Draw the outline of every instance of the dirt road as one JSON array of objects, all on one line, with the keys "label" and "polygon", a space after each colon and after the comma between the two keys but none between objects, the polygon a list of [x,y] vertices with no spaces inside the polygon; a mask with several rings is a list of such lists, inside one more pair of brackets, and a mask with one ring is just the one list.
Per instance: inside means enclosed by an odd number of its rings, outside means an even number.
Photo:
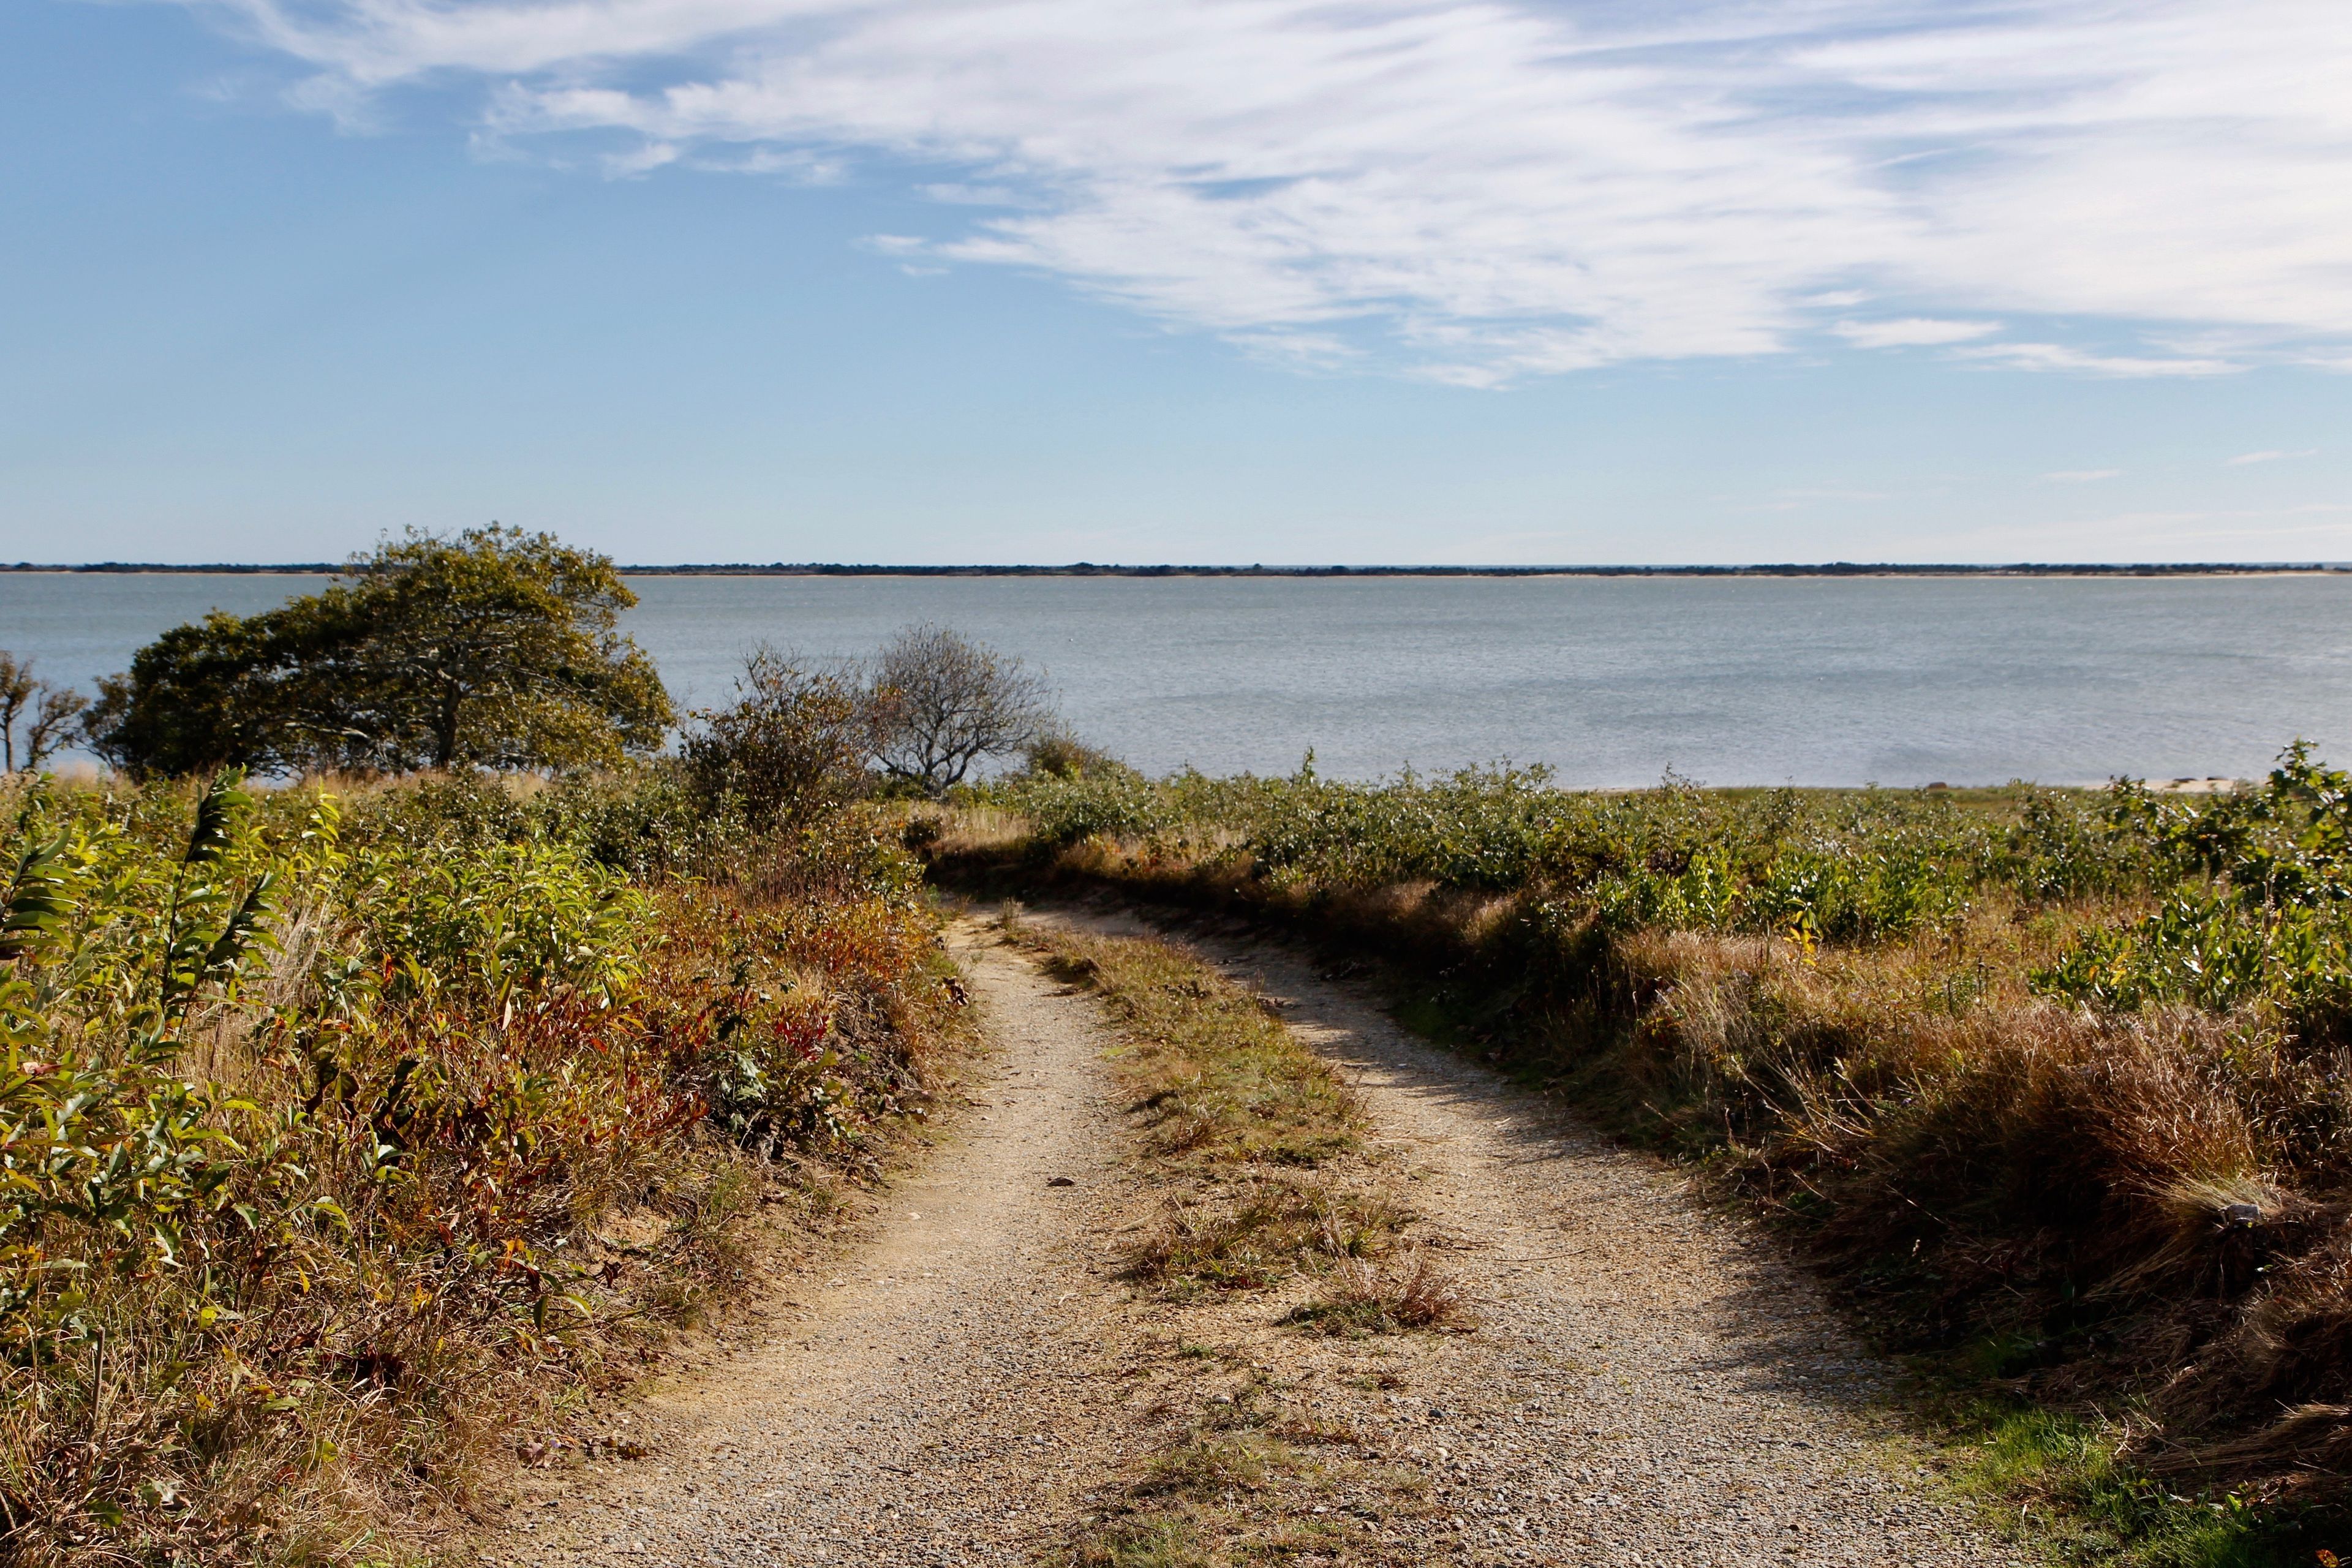
[{"label": "dirt road", "polygon": [[770,1343],[646,1397],[637,1416],[653,1456],[609,1465],[513,1512],[525,1522],[488,1551],[500,1562],[653,1564],[1021,1563],[1096,1484],[1122,1469],[1129,1442],[1116,1415],[1124,1384],[1103,1352],[1128,1339],[1125,1296],[1089,1246],[1104,1205],[1116,1202],[1122,1126],[1098,1068],[1103,1040],[1087,1005],[992,944],[961,952],[997,1052],[959,1127],[917,1174],[894,1187],[865,1246],[797,1284],[798,1317]]},{"label": "dirt road", "polygon": [[[1252,1295],[1182,1309],[1142,1300],[1113,1276],[1116,1239],[1150,1203],[1123,1163],[1129,1135],[1098,1063],[1107,1040],[1096,1005],[973,931],[962,953],[1000,1054],[956,1136],[887,1198],[869,1241],[794,1292],[800,1308],[766,1345],[650,1394],[635,1415],[653,1456],[556,1479],[529,1471],[516,1526],[485,1549],[494,1562],[583,1564],[1011,1563],[1052,1557],[1200,1414],[1247,1384],[1346,1456],[1408,1475],[1412,1488],[1355,1493],[1336,1457],[1327,1490],[1301,1502],[1297,1556],[1332,1562],[1990,1564],[2014,1557],[1950,1505],[1931,1500],[1874,1403],[1882,1377],[1768,1244],[1687,1199],[1669,1172],[1614,1150],[1476,1068],[1418,1044],[1357,995],[1278,952],[1231,948],[1213,954],[1286,1002],[1289,1020],[1354,1079],[1405,1177],[1421,1231],[1477,1303],[1477,1332],[1329,1341],[1276,1326],[1286,1302]],[[1325,1517],[1349,1519],[1357,1547],[1312,1550]]]}]

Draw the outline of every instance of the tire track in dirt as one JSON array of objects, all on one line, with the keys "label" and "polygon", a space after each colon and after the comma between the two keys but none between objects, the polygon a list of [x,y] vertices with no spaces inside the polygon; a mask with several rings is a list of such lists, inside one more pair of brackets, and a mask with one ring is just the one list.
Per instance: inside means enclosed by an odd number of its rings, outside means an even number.
[{"label": "tire track in dirt", "polygon": [[[1749,1227],[1696,1203],[1664,1166],[1613,1148],[1539,1100],[1402,1031],[1361,991],[1320,977],[1297,955],[1245,942],[1195,942],[1215,962],[1285,1002],[1287,1020],[1355,1083],[1421,1220],[1414,1227],[1478,1303],[1476,1333],[1320,1340],[1276,1324],[1306,1289],[1181,1306],[1148,1301],[1115,1278],[1113,1243],[1156,1206],[1124,1163],[1133,1138],[1100,1060],[1111,1040],[1096,1005],[966,924],[958,947],[997,1053],[943,1143],[884,1197],[868,1238],[793,1283],[802,1311],[757,1350],[647,1390],[631,1408],[653,1457],[583,1473],[524,1472],[509,1528],[482,1550],[498,1565],[1011,1565],[1055,1556],[1229,1384],[1262,1387],[1295,1418],[1426,1488],[1350,1495],[1337,1479],[1301,1500],[1292,1561],[1325,1563],[1989,1565],[2022,1560],[1915,1476],[1884,1402],[1890,1378],[1845,1335],[1812,1282]],[[1318,1521],[1343,1513],[1363,1523],[1360,1557],[1313,1549]],[[1148,933],[1131,916],[1045,915],[1113,935]]]},{"label": "tire track in dirt", "polygon": [[[562,1496],[526,1496],[483,1555],[496,1562],[625,1565],[988,1564],[1024,1563],[1084,1504],[1084,1492],[1129,1465],[1134,1442],[1118,1359],[1133,1311],[1090,1239],[1122,1198],[1118,1167],[1127,1138],[1099,1061],[1106,1040],[1091,1003],[1045,979],[1027,961],[962,929],[960,950],[996,1056],[969,1089],[977,1101],[922,1165],[887,1192],[869,1238],[793,1284],[804,1313],[763,1347],[643,1394],[631,1411],[653,1454],[586,1478]],[[560,1482],[527,1471],[518,1485],[545,1493]]]},{"label": "tire track in dirt", "polygon": [[[1368,1447],[1429,1471],[1433,1508],[1388,1526],[1402,1560],[1465,1563],[1992,1565],[2027,1561],[2030,1554],[1986,1532],[1971,1510],[1935,1496],[1889,1403],[1895,1374],[1852,1339],[1812,1280],[1755,1227],[1696,1200],[1670,1167],[1615,1147],[1542,1099],[1402,1030],[1363,989],[1327,979],[1297,953],[1249,941],[1187,938],[1212,963],[1269,994],[1301,1037],[1337,1064],[1363,1098],[1378,1139],[1402,1165],[1420,1230],[1478,1307],[1477,1332],[1392,1341],[1374,1379],[1361,1356],[1269,1327],[1251,1336],[1252,1355],[1286,1370],[1304,1415],[1365,1434]],[[1063,910],[1034,916],[1109,935],[1158,934],[1133,913]]]}]

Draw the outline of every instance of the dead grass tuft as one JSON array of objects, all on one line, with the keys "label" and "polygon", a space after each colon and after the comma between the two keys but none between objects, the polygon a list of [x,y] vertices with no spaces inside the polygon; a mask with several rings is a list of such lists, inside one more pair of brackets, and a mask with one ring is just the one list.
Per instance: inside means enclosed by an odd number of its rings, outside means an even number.
[{"label": "dead grass tuft", "polygon": [[1136,1490],[1138,1495],[1170,1494],[1197,1498],[1213,1497],[1223,1492],[1256,1489],[1265,1483],[1270,1465],[1288,1460],[1287,1450],[1256,1432],[1198,1435],[1183,1445],[1153,1458]]},{"label": "dead grass tuft", "polygon": [[1343,1255],[1337,1258],[1317,1298],[1291,1312],[1286,1320],[1328,1334],[1353,1336],[1443,1329],[1467,1330],[1471,1314],[1455,1281],[1433,1262],[1426,1249],[1414,1247],[1382,1263]]},{"label": "dead grass tuft", "polygon": [[1327,1063],[1299,1044],[1256,994],[1223,977],[1186,948],[1156,941],[1092,938],[1051,931],[1039,938],[1056,974],[1100,993],[1129,1041],[1117,1064],[1135,1094],[1132,1109],[1141,1117],[1152,1153],[1209,1164],[1267,1164],[1311,1169],[1360,1149],[1362,1114],[1356,1097]]},{"label": "dead grass tuft", "polygon": [[[1345,1276],[1387,1256],[1413,1217],[1363,1152],[1361,1103],[1327,1062],[1295,1039],[1267,999],[1230,981],[1181,944],[1152,940],[1097,938],[1050,931],[1032,933],[1059,973],[1101,993],[1127,1038],[1115,1061],[1136,1096],[1131,1108],[1143,1124],[1146,1152],[1183,1185],[1126,1257],[1129,1276],[1175,1298],[1211,1290],[1268,1289],[1298,1274]],[[1459,1311],[1426,1256],[1415,1248],[1402,1269],[1373,1270],[1372,1297],[1342,1280],[1336,1299],[1385,1301],[1379,1312],[1351,1307],[1352,1319],[1384,1332],[1455,1321]]]},{"label": "dead grass tuft", "polygon": [[[1112,1064],[1126,1080],[1155,1183],[1171,1190],[1126,1258],[1129,1275],[1164,1301],[1186,1303],[1215,1291],[1258,1291],[1311,1280],[1326,1310],[1286,1319],[1326,1333],[1385,1332],[1459,1325],[1459,1296],[1423,1250],[1404,1242],[1415,1216],[1397,1196],[1389,1172],[1364,1148],[1362,1108],[1330,1067],[1291,1035],[1268,1000],[1226,979],[1181,944],[1091,937],[1026,927],[1014,919],[1010,928],[1044,950],[1060,974],[1098,992],[1126,1037]],[[1391,1517],[1427,1507],[1425,1477],[1347,1457],[1362,1436],[1269,1399],[1253,1366],[1236,1390],[1211,1396],[1203,1416],[1150,1459],[1118,1504],[1075,1533],[1062,1561],[1079,1568],[1269,1562],[1394,1568],[1412,1561],[1412,1549],[1384,1537],[1354,1510],[1372,1496]],[[1209,1360],[1207,1347],[1180,1342],[1179,1361]]]}]

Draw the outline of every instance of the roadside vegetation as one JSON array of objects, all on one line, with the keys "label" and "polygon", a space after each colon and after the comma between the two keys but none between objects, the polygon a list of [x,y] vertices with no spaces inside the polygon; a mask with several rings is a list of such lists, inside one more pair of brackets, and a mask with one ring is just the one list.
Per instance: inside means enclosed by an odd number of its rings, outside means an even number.
[{"label": "roadside vegetation", "polygon": [[938,874],[976,887],[1089,884],[1192,908],[1243,913],[1376,966],[1410,1023],[1559,1090],[1623,1133],[1703,1166],[1711,1182],[1773,1213],[1840,1280],[1879,1341],[1919,1358],[1986,1458],[1979,1484],[2066,1514],[2079,1552],[2187,1563],[2256,1561],[2345,1513],[2352,1435],[2346,1389],[2352,1199],[2352,781],[2294,747],[2262,785],[2210,800],[2158,795],[2128,781],[2105,791],[1707,791],[1675,778],[1653,791],[1599,795],[1556,791],[1542,772],[1501,768],[1365,786],[1317,777],[1149,780],[1098,757],[997,782],[926,831]]},{"label": "roadside vegetation", "polygon": [[437,781],[344,792],[184,786],[18,788],[6,800],[0,1172],[0,1537],[12,1562],[211,1562],[401,1557],[403,1535],[449,1525],[465,1510],[476,1464],[510,1426],[555,1433],[565,1403],[632,1370],[667,1331],[737,1289],[741,1223],[763,1195],[821,1211],[834,1185],[868,1174],[893,1128],[924,1113],[954,1005],[914,870],[866,821],[845,816],[816,837],[735,847],[652,774],[520,795],[494,782]]}]

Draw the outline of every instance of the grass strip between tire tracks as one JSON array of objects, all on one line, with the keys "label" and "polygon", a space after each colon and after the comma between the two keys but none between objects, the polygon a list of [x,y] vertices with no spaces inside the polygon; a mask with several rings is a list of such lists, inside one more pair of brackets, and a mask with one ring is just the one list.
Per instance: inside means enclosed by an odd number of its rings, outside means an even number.
[{"label": "grass strip between tire tracks", "polygon": [[[1273,1003],[1178,943],[1153,939],[1097,936],[1008,918],[1007,931],[1039,952],[1051,973],[1097,993],[1124,1039],[1111,1059],[1139,1127],[1141,1152],[1163,1203],[1126,1256],[1128,1277],[1173,1315],[1202,1305],[1311,1281],[1309,1294],[1277,1320],[1308,1333],[1353,1336],[1467,1327],[1454,1285],[1408,1235],[1415,1216],[1398,1198],[1385,1161],[1367,1145],[1363,1106],[1333,1068],[1290,1033]],[[1074,1533],[1062,1560],[1076,1568],[1166,1568],[1255,1561],[1389,1563],[1391,1550],[1361,1516],[1317,1505],[1340,1489],[1378,1492],[1397,1514],[1426,1508],[1427,1478],[1375,1458],[1361,1435],[1304,1419],[1281,1398],[1279,1373],[1240,1351],[1189,1342],[1179,1331],[1166,1340],[1171,1357],[1218,1384],[1104,1510]]]}]

